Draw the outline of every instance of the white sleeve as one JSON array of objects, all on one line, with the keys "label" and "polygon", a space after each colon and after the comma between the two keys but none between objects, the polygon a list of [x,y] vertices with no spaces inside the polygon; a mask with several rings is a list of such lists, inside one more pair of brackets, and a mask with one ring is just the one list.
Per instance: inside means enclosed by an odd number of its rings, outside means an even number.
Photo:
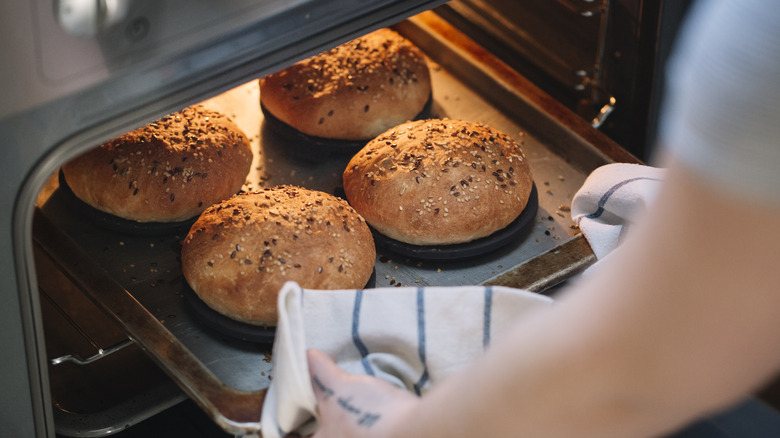
[{"label": "white sleeve", "polygon": [[712,180],[724,189],[734,188],[737,193],[780,204],[780,0],[702,0],[691,10],[668,70],[666,98],[660,117],[659,136],[661,145],[703,177]]}]

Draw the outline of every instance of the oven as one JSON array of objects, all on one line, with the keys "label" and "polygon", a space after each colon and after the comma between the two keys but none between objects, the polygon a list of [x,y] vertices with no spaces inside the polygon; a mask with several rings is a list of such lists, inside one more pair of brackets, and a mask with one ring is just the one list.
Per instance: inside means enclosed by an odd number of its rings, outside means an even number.
[{"label": "oven", "polygon": [[659,0],[557,0],[544,2],[383,0],[379,1],[283,0],[256,1],[32,0],[28,2],[2,1],[3,55],[0,131],[3,143],[2,178],[2,277],[1,336],[4,355],[0,388],[0,419],[7,436],[126,436],[173,413],[208,437],[257,435],[264,392],[272,378],[270,343],[235,339],[202,325],[189,307],[178,253],[185,231],[156,234],[125,233],[99,226],[74,209],[59,182],[58,170],[65,161],[102,142],[192,104],[201,103],[229,114],[250,138],[255,157],[245,190],[288,183],[333,193],[338,187],[344,159],[333,156],[315,163],[286,155],[284,146],[265,126],[258,102],[258,78],[375,29],[390,26],[419,46],[427,56],[433,80],[432,115],[488,123],[523,143],[538,188],[539,208],[529,232],[497,251],[467,262],[419,261],[379,248],[375,267],[378,286],[415,285],[502,284],[548,293],[595,260],[568,214],[569,201],[591,170],[610,162],[642,162],[650,143],[665,47],[682,12]]}]

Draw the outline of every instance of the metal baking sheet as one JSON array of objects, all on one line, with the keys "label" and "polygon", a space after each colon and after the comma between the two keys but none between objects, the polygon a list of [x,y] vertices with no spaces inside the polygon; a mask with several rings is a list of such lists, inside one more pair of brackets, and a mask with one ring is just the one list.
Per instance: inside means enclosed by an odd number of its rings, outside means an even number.
[{"label": "metal baking sheet", "polygon": [[[539,207],[530,232],[487,255],[469,261],[417,261],[378,250],[376,265],[376,286],[441,286],[490,283],[515,285],[534,284],[526,275],[562,279],[568,276],[522,270],[523,263],[535,257],[552,254],[565,243],[575,241],[582,254],[564,265],[587,264],[588,251],[577,237],[578,231],[572,224],[568,207],[573,196],[593,167],[609,162],[634,160],[626,152],[485,52],[429,11],[397,25],[398,30],[407,35],[428,53],[433,82],[432,116],[483,122],[515,138],[523,145],[538,189]],[[184,233],[159,236],[134,236],[103,229],[80,217],[58,192],[54,175],[39,208],[36,226],[37,241],[100,306],[118,320],[127,333],[225,430],[236,434],[258,431],[263,394],[271,379],[271,346],[240,341],[218,334],[201,325],[186,308],[183,291],[186,286],[180,267],[179,252]],[[318,162],[303,161],[287,154],[285,145],[265,126],[259,104],[259,88],[256,79],[203,103],[230,116],[249,136],[255,155],[245,190],[288,183],[335,194],[341,186],[341,174],[350,156],[334,156]],[[567,266],[558,266],[556,272],[566,272]]]}]

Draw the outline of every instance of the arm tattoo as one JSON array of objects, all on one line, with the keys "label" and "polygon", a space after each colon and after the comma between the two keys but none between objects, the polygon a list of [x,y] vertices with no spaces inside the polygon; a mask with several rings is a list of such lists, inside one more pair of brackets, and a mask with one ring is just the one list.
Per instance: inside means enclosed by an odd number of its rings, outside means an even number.
[{"label": "arm tattoo", "polygon": [[[369,428],[375,424],[381,417],[379,413],[365,411],[351,403],[351,397],[344,398],[346,397],[337,396],[337,406],[338,406],[345,411],[355,416],[358,426]],[[317,389],[325,395],[323,400],[327,401],[332,396],[336,395],[334,390],[326,385],[316,375],[312,375],[312,380]]]}]

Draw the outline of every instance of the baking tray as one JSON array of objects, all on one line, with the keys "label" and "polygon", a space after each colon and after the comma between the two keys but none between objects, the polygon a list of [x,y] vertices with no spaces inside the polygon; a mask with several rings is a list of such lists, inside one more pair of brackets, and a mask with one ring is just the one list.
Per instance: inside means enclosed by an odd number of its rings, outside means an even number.
[{"label": "baking tray", "polygon": [[[615,161],[638,162],[630,154],[431,12],[426,12],[394,26],[413,41],[429,56],[433,83],[432,115],[485,123],[517,139],[524,147],[538,190],[538,210],[529,231],[521,237],[482,257],[464,261],[436,261],[411,259],[378,249],[376,264],[376,286],[446,286],[470,284],[503,284],[541,292],[582,270],[594,260],[592,253],[571,220],[568,205],[588,174],[598,166]],[[225,431],[238,435],[258,432],[263,397],[271,379],[271,344],[240,341],[211,331],[188,312],[184,297],[186,283],[180,271],[179,251],[183,233],[154,236],[123,234],[96,226],[78,215],[58,191],[56,176],[52,177],[34,217],[35,244],[94,302],[120,324],[121,328],[156,364]],[[203,103],[230,116],[249,136],[255,156],[245,190],[287,183],[336,194],[341,186],[341,174],[350,157],[337,155],[316,163],[298,160],[287,153],[282,141],[265,126],[259,104],[258,81],[252,81]]]}]

